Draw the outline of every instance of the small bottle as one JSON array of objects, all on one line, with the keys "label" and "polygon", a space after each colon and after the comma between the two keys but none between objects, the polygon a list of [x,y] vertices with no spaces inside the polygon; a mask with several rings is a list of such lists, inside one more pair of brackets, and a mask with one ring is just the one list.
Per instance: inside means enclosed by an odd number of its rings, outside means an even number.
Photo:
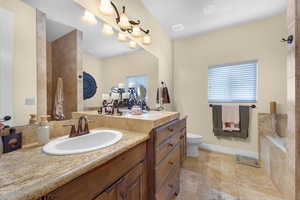
[{"label": "small bottle", "polygon": [[40,124],[37,130],[38,142],[41,145],[43,145],[49,142],[50,140],[50,127],[47,119],[48,119],[49,116],[47,115],[43,115],[39,118],[41,118]]}]

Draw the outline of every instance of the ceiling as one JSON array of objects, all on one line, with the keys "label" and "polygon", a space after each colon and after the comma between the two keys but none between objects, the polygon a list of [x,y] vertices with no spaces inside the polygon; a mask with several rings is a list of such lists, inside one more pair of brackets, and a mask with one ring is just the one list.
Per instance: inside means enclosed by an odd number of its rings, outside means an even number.
[{"label": "ceiling", "polygon": [[[177,39],[193,35],[204,33],[218,29],[243,23],[276,15],[284,12],[287,6],[287,0],[143,0],[145,6],[159,22],[169,33],[173,39]],[[176,32],[172,30],[172,25],[183,24],[184,29]],[[181,25],[178,29],[182,29]],[[174,28],[178,28],[178,26]]]},{"label": "ceiling", "polygon": [[75,29],[81,30],[83,33],[83,40],[82,45],[83,51],[87,53],[97,57],[101,59],[115,56],[120,55],[127,54],[134,51],[128,48],[128,44],[119,42],[116,40],[117,35],[111,36],[106,36],[101,34],[100,30],[102,26],[98,19],[98,25],[90,25],[85,23],[80,20],[83,15],[84,9],[75,3],[71,0],[22,0],[31,6],[40,10],[46,14],[48,19],[47,22],[47,40],[52,41],[69,32]]}]

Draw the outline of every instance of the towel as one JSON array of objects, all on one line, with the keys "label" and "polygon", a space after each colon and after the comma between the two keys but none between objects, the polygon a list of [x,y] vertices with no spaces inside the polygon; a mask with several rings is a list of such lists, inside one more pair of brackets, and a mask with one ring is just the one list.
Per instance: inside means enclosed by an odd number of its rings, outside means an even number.
[{"label": "towel", "polygon": [[237,105],[222,105],[222,122],[223,130],[228,131],[239,131],[240,129],[239,125],[240,121],[239,106]]},{"label": "towel", "polygon": [[63,95],[63,82],[62,78],[59,77],[57,81],[57,87],[55,96],[55,100],[53,113],[54,119],[59,120],[61,120],[65,118],[63,111],[64,98]]},{"label": "towel", "polygon": [[238,131],[227,131],[223,130],[222,119],[222,106],[220,105],[213,105],[212,109],[213,127],[213,131],[215,136],[218,137],[236,137],[245,139],[248,138],[249,132],[249,121],[250,119],[249,106],[239,106],[240,120],[240,130]]},{"label": "towel", "polygon": [[171,103],[169,94],[168,89],[165,83],[163,81],[162,84],[163,87],[162,92],[162,103],[165,104],[170,104]]},{"label": "towel", "polygon": [[157,106],[159,103],[160,105],[160,90],[161,89],[157,88],[156,101]]}]

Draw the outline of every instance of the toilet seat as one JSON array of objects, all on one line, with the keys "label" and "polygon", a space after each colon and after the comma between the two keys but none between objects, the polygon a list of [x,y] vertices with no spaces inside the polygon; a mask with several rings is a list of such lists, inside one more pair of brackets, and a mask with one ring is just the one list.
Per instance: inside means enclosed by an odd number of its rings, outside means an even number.
[{"label": "toilet seat", "polygon": [[200,144],[202,142],[203,136],[198,135],[190,133],[187,133],[187,143],[191,143],[198,144],[196,143]]}]

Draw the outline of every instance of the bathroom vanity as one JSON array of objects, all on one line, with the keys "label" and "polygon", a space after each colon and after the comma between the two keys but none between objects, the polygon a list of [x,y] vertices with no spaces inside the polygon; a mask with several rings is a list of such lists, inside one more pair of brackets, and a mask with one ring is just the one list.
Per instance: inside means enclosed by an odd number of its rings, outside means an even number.
[{"label": "bathroom vanity", "polygon": [[133,116],[106,116],[100,115],[90,112],[86,113],[74,113],[74,116],[85,114],[94,122],[90,124],[91,129],[108,130],[115,130],[123,133],[123,137],[119,142],[108,147],[91,152],[64,156],[56,156],[48,155],[42,152],[40,147],[25,148],[2,156],[0,164],[0,199],[19,200],[95,200],[143,200],[147,199],[166,200],[172,199],[179,194],[180,167],[185,158],[186,140],[186,119],[179,120],[179,114],[174,112],[152,112],[147,115]]}]

